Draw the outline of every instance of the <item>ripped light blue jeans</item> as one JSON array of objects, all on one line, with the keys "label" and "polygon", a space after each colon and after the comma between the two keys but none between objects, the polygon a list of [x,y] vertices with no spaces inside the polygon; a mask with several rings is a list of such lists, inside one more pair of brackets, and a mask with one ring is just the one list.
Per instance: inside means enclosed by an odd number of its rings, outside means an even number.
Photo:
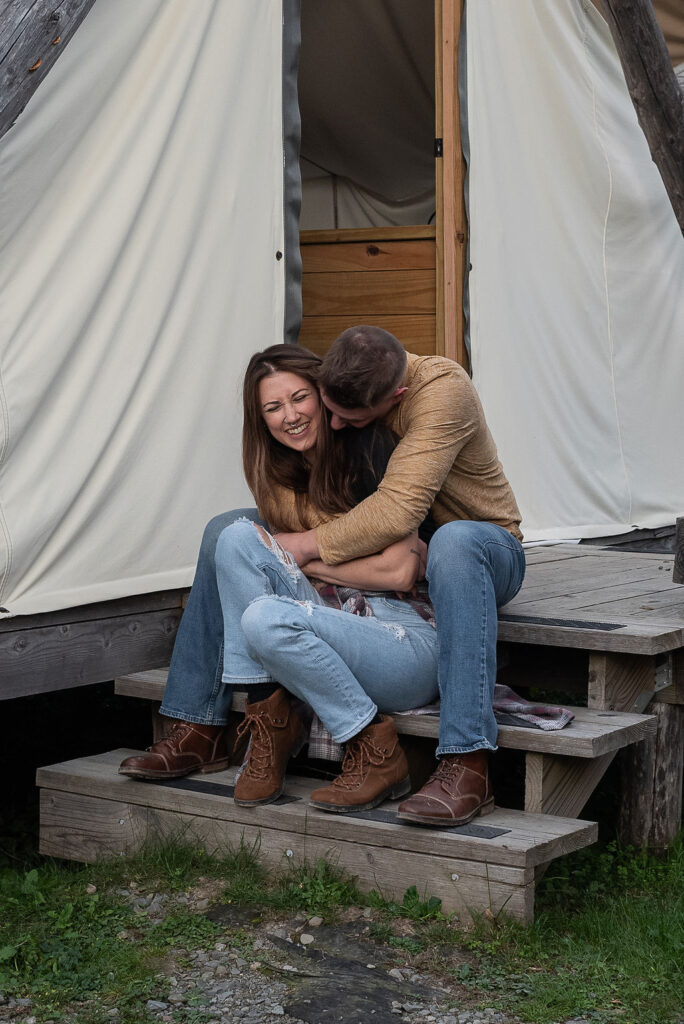
[{"label": "ripped light blue jeans", "polygon": [[363,617],[328,607],[291,558],[267,534],[262,535],[251,521],[237,521],[221,532],[216,548],[216,576],[224,623],[223,683],[241,688],[258,683],[276,681],[311,706],[337,743],[344,743],[371,722],[377,712],[396,712],[420,706],[436,699],[438,646],[435,630],[405,601],[382,597],[368,598],[375,616]]}]

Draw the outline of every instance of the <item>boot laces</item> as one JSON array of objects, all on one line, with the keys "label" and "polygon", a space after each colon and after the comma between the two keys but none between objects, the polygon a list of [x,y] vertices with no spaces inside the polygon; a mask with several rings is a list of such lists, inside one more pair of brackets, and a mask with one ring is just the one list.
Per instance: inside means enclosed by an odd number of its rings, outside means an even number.
[{"label": "boot laces", "polygon": [[148,749],[152,751],[167,754],[176,754],[180,753],[179,745],[192,730],[192,726],[184,722],[176,722],[172,727],[168,735]]},{"label": "boot laces", "polygon": [[434,780],[444,782],[449,782],[453,781],[461,775],[465,769],[463,762],[458,758],[452,757],[443,757],[438,760],[437,768],[432,775],[430,781]]},{"label": "boot laces", "polygon": [[370,738],[359,735],[347,743],[340,775],[333,781],[332,786],[342,789],[356,789],[362,784],[371,767],[381,765],[385,760],[387,755],[385,750],[378,747]]},{"label": "boot laces", "polygon": [[247,713],[237,729],[234,751],[236,750],[241,739],[249,731],[250,739],[247,754],[247,759],[243,769],[244,774],[259,779],[264,779],[273,768],[274,754],[273,738],[271,732],[264,721],[263,715]]}]

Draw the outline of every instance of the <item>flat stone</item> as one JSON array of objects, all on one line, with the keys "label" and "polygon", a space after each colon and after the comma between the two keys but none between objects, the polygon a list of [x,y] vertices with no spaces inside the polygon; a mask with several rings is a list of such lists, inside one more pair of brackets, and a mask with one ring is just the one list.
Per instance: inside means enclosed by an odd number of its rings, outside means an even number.
[{"label": "flat stone", "polygon": [[319,916],[313,916],[308,921],[308,925],[313,928],[319,928],[323,923],[323,919]]},{"label": "flat stone", "polygon": [[389,976],[400,982],[404,982],[404,976],[401,970],[397,968],[394,968],[388,971]]},{"label": "flat stone", "polygon": [[165,1002],[157,1000],[148,1000],[146,1003],[146,1008],[151,1011],[162,1011],[168,1009],[168,1004]]},{"label": "flat stone", "polygon": [[314,942],[314,936],[308,933],[302,933],[300,936],[300,943],[303,945],[309,945]]}]

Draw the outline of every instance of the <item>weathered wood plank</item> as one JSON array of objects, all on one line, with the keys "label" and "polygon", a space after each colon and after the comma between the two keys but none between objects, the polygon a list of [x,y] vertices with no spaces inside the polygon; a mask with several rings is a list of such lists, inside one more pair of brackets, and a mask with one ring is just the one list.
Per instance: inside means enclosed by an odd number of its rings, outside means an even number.
[{"label": "weathered wood plank", "polygon": [[615,711],[632,711],[635,704],[643,694],[655,690],[655,663],[653,658],[611,653],[591,654],[589,662],[588,706],[596,709]]},{"label": "weathered wood plank", "polygon": [[5,699],[69,688],[110,680],[119,674],[152,667],[169,662],[181,614],[180,609],[170,608],[138,614],[55,625],[0,634],[0,699]]},{"label": "weathered wood plank", "polygon": [[370,227],[351,229],[346,228],[305,230],[300,233],[300,246],[319,244],[392,241],[422,239],[435,239],[435,225],[411,225],[405,226]]},{"label": "weathered wood plank", "polygon": [[104,602],[100,602],[31,615],[15,616],[0,619],[0,632],[15,632],[26,629],[67,624],[98,619],[111,618],[126,615],[134,615],[146,612],[183,607],[184,598],[189,592],[189,588],[179,589],[136,595]]},{"label": "weathered wood plank", "polygon": [[309,806],[304,796],[319,784],[311,780],[286,778],[285,794],[296,798],[292,801],[251,808],[238,807],[222,790],[233,784],[235,768],[200,778],[200,782],[209,783],[209,791],[185,790],[174,785],[138,782],[117,774],[118,763],[133,751],[119,750],[105,754],[41,768],[37,773],[37,784],[42,788],[112,800],[180,813],[192,813],[249,826],[271,828],[333,840],[343,840],[482,863],[486,862],[491,873],[493,866],[530,868],[594,841],[596,834],[594,823],[549,816],[538,816],[498,808],[482,822],[483,826],[507,830],[504,834],[489,838],[478,835],[465,835],[446,830],[420,828],[359,817],[328,815]]},{"label": "weathered wood plank", "polygon": [[657,718],[658,730],[642,744],[624,751],[622,755],[623,776],[629,783],[622,787],[620,818],[620,838],[625,845],[644,846],[659,849],[667,847],[681,827],[682,805],[682,767],[684,763],[684,707],[654,701],[648,708]]},{"label": "weathered wood plank", "polygon": [[26,105],[34,92],[61,54],[92,6],[94,0],[17,0],[5,10],[0,26],[0,139],[7,132]]},{"label": "weathered wood plank", "polygon": [[224,853],[242,843],[257,850],[261,859],[272,867],[281,868],[304,861],[312,862],[324,857],[355,876],[362,889],[376,889],[388,898],[400,899],[409,886],[416,885],[420,892],[441,898],[444,911],[455,912],[463,923],[471,922],[473,913],[489,909],[495,915],[502,911],[529,924],[533,911],[533,882],[528,871],[509,868],[511,881],[502,881],[481,870],[486,866],[445,857],[414,853],[356,841],[325,838],[299,832],[295,833],[259,825],[218,820],[198,814],[176,812],[75,794],[46,790],[41,793],[40,852],[46,855],[82,861],[95,861],[118,853],[133,854],[151,839],[193,838],[211,853]]},{"label": "weathered wood plank", "polygon": [[[579,627],[571,622],[580,615],[567,615],[567,624],[556,624],[551,621],[525,622],[523,616],[532,614],[527,610],[518,612],[510,605],[500,610],[498,636],[500,641],[546,646],[554,646],[599,651],[653,655],[678,649],[684,645],[684,630],[679,627],[662,626],[645,622],[628,624],[615,629],[607,630]],[[583,613],[580,618],[588,623],[596,622],[598,628],[604,618]],[[539,616],[542,620],[553,615],[552,605],[548,602],[544,615]],[[522,617],[516,621],[517,613]]]},{"label": "weathered wood plank", "polygon": [[[428,355],[436,353],[436,317],[432,314],[394,316],[383,314],[374,317],[374,323],[393,334],[399,339],[407,350],[418,355]],[[325,354],[333,341],[346,329],[359,323],[356,315],[343,315],[339,316],[303,316],[299,337],[299,342],[321,356]]]},{"label": "weathered wood plank", "polygon": [[669,59],[667,47],[650,0],[602,0],[603,10],[619,55],[627,84],[638,119],[649,146],[652,158],[660,173],[682,233],[684,226],[684,99]]},{"label": "weathered wood plank", "polygon": [[404,240],[406,241],[343,243],[308,245],[302,247],[302,264],[304,273],[351,271],[382,271],[421,269],[435,269],[435,244],[433,240]]},{"label": "weathered wood plank", "polygon": [[[563,729],[546,732],[532,727],[500,725],[497,744],[504,748],[536,751],[583,758],[594,758],[610,750],[616,750],[651,734],[656,725],[653,716],[578,708],[572,708],[576,719]],[[132,696],[157,701],[162,700],[166,679],[166,670],[157,669],[150,672],[133,674],[115,680],[115,692],[120,695]],[[400,735],[411,735],[437,739],[439,732],[439,717],[435,715],[417,715],[399,713],[391,716]],[[233,711],[245,712],[245,694],[236,690],[233,699]]]},{"label": "weathered wood plank", "polygon": [[403,270],[399,271],[351,272],[303,274],[302,286],[303,316],[348,315],[361,318],[372,317],[382,314],[414,314],[435,313],[435,270]]},{"label": "weathered wood plank", "polygon": [[612,761],[614,753],[609,753],[592,760],[551,756],[539,753],[527,753],[525,761],[525,810],[531,813],[541,813],[574,816],[580,813]]}]

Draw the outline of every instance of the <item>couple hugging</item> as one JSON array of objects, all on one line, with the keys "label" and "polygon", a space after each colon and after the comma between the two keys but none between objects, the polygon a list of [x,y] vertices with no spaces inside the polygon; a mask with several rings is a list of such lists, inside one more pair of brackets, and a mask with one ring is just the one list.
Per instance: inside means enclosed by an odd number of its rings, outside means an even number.
[{"label": "couple hugging", "polygon": [[366,809],[410,793],[408,766],[389,713],[410,710],[442,697],[437,769],[422,789],[399,804],[398,818],[414,823],[454,827],[493,809],[487,752],[496,749],[497,728],[492,708],[496,669],[497,606],[509,602],[521,586],[525,565],[516,501],[505,477],[477,395],[467,374],[448,358],[409,355],[395,337],[377,327],[361,326],[344,331],[322,360],[299,345],[278,344],[251,357],[244,380],[243,464],[257,508],[224,513],[209,522],[203,537],[195,579],[179,629],[161,713],[176,721],[168,735],[142,755],[126,758],[119,772],[140,779],[162,779],[223,769],[230,762],[224,734],[234,686],[247,691],[246,715],[239,732],[250,736],[246,759],[233,796],[242,807],[272,802],[280,796],[288,759],[304,742],[303,720],[292,698],[308,703],[345,754],[338,778],[309,796],[313,806],[336,814]]}]

